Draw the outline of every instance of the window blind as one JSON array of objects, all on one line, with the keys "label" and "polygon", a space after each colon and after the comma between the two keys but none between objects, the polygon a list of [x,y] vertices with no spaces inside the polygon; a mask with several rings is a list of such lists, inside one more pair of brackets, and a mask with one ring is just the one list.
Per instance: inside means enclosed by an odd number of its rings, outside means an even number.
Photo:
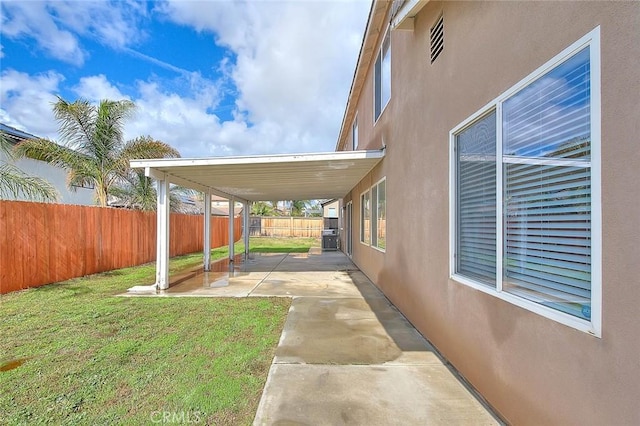
[{"label": "window blind", "polygon": [[496,111],[477,121],[456,136],[457,174],[457,228],[456,272],[495,287],[496,270]]},{"label": "window blind", "polygon": [[576,316],[589,319],[591,294],[591,240],[590,95],[589,49],[585,48],[504,102],[502,126],[503,132],[504,217],[503,290]]}]

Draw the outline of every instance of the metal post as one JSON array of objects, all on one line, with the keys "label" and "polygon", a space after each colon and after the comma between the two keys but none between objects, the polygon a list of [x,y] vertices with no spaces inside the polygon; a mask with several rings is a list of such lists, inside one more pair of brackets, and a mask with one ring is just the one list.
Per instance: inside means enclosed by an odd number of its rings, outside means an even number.
[{"label": "metal post", "polygon": [[233,263],[235,254],[234,251],[234,219],[235,201],[233,195],[229,200],[229,261]]},{"label": "metal post", "polygon": [[211,252],[211,192],[208,191],[204,193],[204,232],[203,253],[203,257],[204,271],[210,271],[211,267],[210,268],[211,258],[210,260]]},{"label": "metal post", "polygon": [[249,255],[250,233],[250,201],[245,201],[243,205],[243,215],[244,223],[243,227],[244,235],[243,233],[244,239],[244,249],[245,259],[248,259]]},{"label": "metal post", "polygon": [[157,241],[156,282],[157,289],[164,290],[169,289],[169,237],[170,233],[169,182],[167,178],[163,180],[158,180],[157,185]]}]

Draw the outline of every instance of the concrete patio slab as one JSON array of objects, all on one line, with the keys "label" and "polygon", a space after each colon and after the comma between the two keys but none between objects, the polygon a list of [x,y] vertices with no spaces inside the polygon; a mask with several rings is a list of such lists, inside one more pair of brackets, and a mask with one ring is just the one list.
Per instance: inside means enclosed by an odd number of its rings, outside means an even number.
[{"label": "concrete patio slab", "polygon": [[265,277],[267,273],[251,273],[234,271],[225,273],[215,272],[205,272],[168,289],[164,293],[168,296],[174,295],[179,296],[232,297],[246,297]]},{"label": "concrete patio slab", "polygon": [[254,425],[394,425],[424,424],[441,425],[478,425],[501,424],[494,416],[452,372],[429,343],[343,253],[311,251],[303,254],[256,254],[232,263],[224,261],[212,265],[212,271],[195,275],[178,277],[179,283],[162,292],[156,292],[148,286],[140,286],[133,295],[171,297],[291,297],[292,302],[254,421]]},{"label": "concrete patio slab", "polygon": [[368,302],[363,299],[352,299],[344,298],[334,299],[301,297],[294,298],[273,363],[332,364],[352,364],[356,365],[373,364],[419,364],[442,363],[428,343],[394,307],[385,299],[374,299]]},{"label": "concrete patio slab", "polygon": [[266,253],[264,254],[253,254],[246,260],[243,255],[236,256],[236,260],[232,263],[227,259],[220,260],[211,264],[211,271],[203,272],[200,268],[182,273],[171,277],[171,284],[168,290],[157,291],[155,286],[136,286],[129,289],[127,293],[120,296],[181,297],[246,297],[286,258],[288,254],[276,254]]},{"label": "concrete patio slab", "polygon": [[341,252],[333,251],[335,252],[321,252],[320,254],[308,253],[300,253],[290,254],[278,267],[278,271],[298,272],[321,271],[341,271],[358,270],[351,260]]},{"label": "concrete patio slab", "polygon": [[251,296],[287,295],[294,297],[291,306],[254,422],[255,425],[397,425],[422,424],[445,425],[491,425],[500,423],[443,362],[434,349],[391,303],[342,252],[289,256],[252,292]]},{"label": "concrete patio slab", "polygon": [[254,423],[258,425],[480,425],[493,425],[498,423],[487,411],[453,375],[443,364],[388,366],[369,365],[365,366],[341,365],[305,365],[275,364],[272,368]]},{"label": "concrete patio slab", "polygon": [[251,294],[253,296],[267,297],[270,296],[288,296],[325,297],[361,297],[357,288],[346,271],[337,271],[329,270],[324,272],[312,271],[307,272],[277,271],[269,274]]}]

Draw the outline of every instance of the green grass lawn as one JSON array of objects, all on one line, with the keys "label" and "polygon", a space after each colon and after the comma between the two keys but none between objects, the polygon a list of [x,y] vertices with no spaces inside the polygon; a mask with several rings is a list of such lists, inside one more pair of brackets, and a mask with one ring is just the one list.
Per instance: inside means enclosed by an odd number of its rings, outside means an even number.
[{"label": "green grass lawn", "polygon": [[[320,247],[320,239],[316,238],[282,238],[260,237],[250,237],[250,252],[257,253],[306,253],[312,247]],[[173,272],[196,267],[202,264],[202,253],[196,253],[171,259],[170,264],[170,270]],[[212,250],[211,260],[226,258],[228,255],[228,247],[224,246]],[[244,243],[241,241],[235,243],[234,250],[236,254],[240,254],[244,252]]]},{"label": "green grass lawn", "polygon": [[[2,325],[0,350],[0,424],[152,424],[167,420],[206,424],[248,424],[252,422],[290,303],[286,298],[252,298],[234,299],[194,298],[125,298],[113,296],[134,285],[154,282],[155,266],[150,264],[95,275],[0,296],[0,321]],[[309,247],[318,244],[316,239],[284,239],[252,238],[251,251],[282,252],[307,251]],[[172,272],[194,267],[203,260],[200,253],[171,259]],[[213,258],[224,258],[228,253],[226,248],[213,250]],[[240,243],[235,250],[242,252]]]}]

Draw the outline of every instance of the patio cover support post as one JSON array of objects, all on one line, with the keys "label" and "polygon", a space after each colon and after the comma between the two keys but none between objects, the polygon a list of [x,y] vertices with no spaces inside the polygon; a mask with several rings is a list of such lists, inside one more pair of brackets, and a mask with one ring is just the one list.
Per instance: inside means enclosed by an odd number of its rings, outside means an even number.
[{"label": "patio cover support post", "polygon": [[204,231],[203,252],[204,256],[203,257],[204,271],[210,271],[211,267],[210,265],[211,261],[210,256],[211,258],[211,192],[207,190],[204,194]]},{"label": "patio cover support post", "polygon": [[249,255],[250,223],[250,202],[246,200],[243,204],[243,216],[244,222],[243,227],[244,235],[243,233],[244,239],[244,251],[245,259],[248,259]]},{"label": "patio cover support post", "polygon": [[232,195],[229,199],[229,258],[230,262],[233,262],[235,257],[234,248],[234,221],[235,199]]},{"label": "patio cover support post", "polygon": [[169,181],[165,175],[165,178],[157,181],[157,248],[156,271],[156,289],[165,290],[169,288],[169,247],[170,223],[169,213],[170,215],[169,202]]}]

